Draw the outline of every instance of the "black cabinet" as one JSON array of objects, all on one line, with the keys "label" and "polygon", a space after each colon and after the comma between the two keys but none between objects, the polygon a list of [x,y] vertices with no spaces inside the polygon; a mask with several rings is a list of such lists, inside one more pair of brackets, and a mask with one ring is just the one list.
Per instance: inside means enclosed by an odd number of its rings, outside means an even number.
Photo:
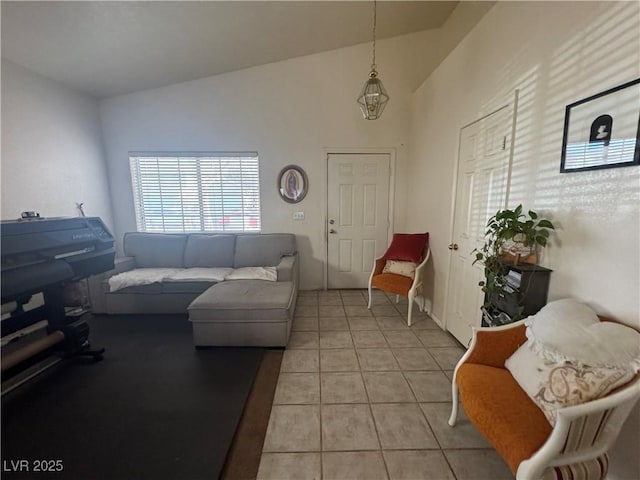
[{"label": "black cabinet", "polygon": [[524,264],[515,264],[503,261],[506,281],[505,292],[500,294],[492,294],[490,301],[484,303],[489,305],[483,308],[483,326],[495,326],[513,322],[537,313],[546,303],[547,299],[551,270],[538,265]]}]

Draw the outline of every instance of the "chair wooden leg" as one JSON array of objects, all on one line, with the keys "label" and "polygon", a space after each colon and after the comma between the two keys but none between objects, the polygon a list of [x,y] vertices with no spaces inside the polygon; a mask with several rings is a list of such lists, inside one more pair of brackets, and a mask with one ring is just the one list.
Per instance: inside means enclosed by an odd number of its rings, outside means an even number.
[{"label": "chair wooden leg", "polygon": [[372,303],[372,288],[371,284],[369,284],[368,289],[369,298],[368,303],[368,309],[371,309]]}]

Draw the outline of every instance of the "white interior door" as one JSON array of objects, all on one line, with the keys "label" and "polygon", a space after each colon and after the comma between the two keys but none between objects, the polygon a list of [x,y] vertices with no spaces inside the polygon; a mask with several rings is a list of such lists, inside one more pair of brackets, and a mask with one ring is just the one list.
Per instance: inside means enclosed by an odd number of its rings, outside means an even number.
[{"label": "white interior door", "polygon": [[327,282],[328,288],[366,288],[374,259],[383,253],[387,246],[389,229],[389,200],[390,154],[328,154],[327,222]]},{"label": "white interior door", "polygon": [[484,242],[485,227],[488,219],[506,204],[509,170],[511,133],[513,117],[513,107],[506,106],[501,109],[463,128],[460,133],[458,168],[454,216],[453,240],[449,246],[452,256],[450,265],[445,324],[447,329],[464,345],[468,345],[472,335],[472,328],[481,326],[481,308],[484,296],[478,283],[483,278],[483,270],[480,265],[472,265],[475,255],[471,252],[476,248],[481,247]]}]

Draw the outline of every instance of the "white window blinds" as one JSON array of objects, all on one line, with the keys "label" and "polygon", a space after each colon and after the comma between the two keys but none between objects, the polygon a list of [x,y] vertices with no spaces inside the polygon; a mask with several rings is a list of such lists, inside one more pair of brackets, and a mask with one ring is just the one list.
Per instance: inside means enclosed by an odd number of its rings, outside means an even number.
[{"label": "white window blinds", "polygon": [[184,232],[201,231],[224,232],[260,232],[259,166],[257,152],[247,153],[226,153],[187,155],[163,154],[130,155],[130,164],[137,226],[139,231],[154,232]]}]

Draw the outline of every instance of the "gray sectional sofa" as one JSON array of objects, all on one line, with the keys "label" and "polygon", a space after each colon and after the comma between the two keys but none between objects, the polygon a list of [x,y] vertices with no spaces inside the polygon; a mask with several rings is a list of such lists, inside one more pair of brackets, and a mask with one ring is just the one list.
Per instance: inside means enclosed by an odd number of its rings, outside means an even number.
[{"label": "gray sectional sofa", "polygon": [[[188,313],[193,326],[195,346],[235,345],[240,346],[285,346],[288,340],[298,292],[299,266],[295,234],[208,234],[204,233],[172,234],[130,232],[125,234],[123,245],[125,257],[117,258],[115,270],[89,278],[89,289],[93,312],[111,314],[163,314]],[[161,281],[145,285],[135,285],[110,292],[109,279],[118,273],[150,268],[191,269],[212,267],[235,269],[246,267],[276,267],[277,281],[248,279],[215,281]]]}]

